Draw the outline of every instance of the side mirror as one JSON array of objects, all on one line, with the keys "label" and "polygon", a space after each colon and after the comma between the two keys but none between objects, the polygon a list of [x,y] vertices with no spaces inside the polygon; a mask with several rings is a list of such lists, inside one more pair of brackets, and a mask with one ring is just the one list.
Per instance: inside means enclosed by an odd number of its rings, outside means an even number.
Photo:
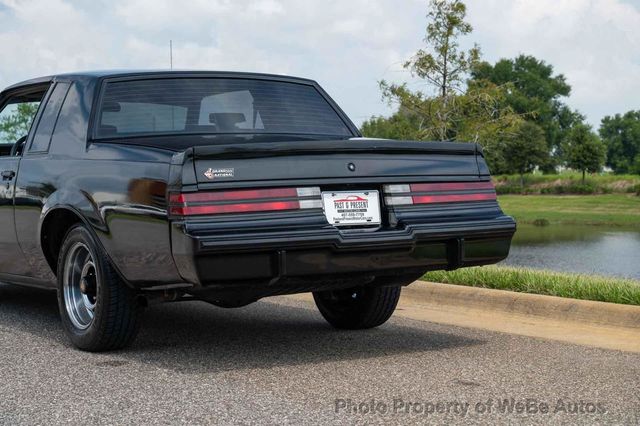
[{"label": "side mirror", "polygon": [[27,136],[23,136],[15,142],[15,143],[12,147],[10,152],[10,156],[21,156],[23,152],[24,148],[27,138]]}]

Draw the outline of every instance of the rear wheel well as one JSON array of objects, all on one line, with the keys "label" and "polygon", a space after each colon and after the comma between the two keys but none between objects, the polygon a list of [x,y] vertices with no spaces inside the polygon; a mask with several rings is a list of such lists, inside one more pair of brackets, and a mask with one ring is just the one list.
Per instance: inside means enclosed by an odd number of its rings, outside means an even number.
[{"label": "rear wheel well", "polygon": [[41,245],[46,259],[53,272],[57,275],[57,268],[59,252],[65,237],[70,228],[77,224],[82,222],[81,218],[73,212],[67,209],[60,208],[48,214],[42,225],[41,232]]}]

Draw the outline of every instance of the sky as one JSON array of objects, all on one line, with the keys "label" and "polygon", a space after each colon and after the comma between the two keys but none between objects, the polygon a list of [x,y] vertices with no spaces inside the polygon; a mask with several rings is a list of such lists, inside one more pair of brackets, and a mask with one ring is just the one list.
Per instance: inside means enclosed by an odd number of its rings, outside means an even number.
[{"label": "sky", "polygon": [[[0,87],[29,78],[53,73],[98,69],[165,69],[169,67],[169,40],[173,40],[173,67],[179,69],[203,69],[262,72],[300,76],[317,80],[358,125],[373,115],[389,115],[395,109],[381,99],[377,81],[409,82],[411,88],[422,89],[424,84],[412,78],[400,65],[423,45],[427,7],[426,0],[10,0],[0,0]],[[640,108],[640,0],[467,0],[467,20],[474,28],[473,33],[460,41],[464,48],[479,43],[485,60],[491,62],[524,54],[533,55],[553,65],[556,73],[564,74],[573,91],[566,102],[587,116],[587,120],[597,128],[603,116]]]}]

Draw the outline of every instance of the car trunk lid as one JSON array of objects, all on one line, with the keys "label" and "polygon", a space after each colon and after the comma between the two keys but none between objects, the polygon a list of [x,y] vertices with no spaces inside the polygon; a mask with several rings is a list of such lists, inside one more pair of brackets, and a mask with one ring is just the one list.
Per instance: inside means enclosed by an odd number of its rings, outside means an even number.
[{"label": "car trunk lid", "polygon": [[318,180],[332,180],[339,182],[344,179],[361,178],[381,178],[404,177],[411,180],[423,176],[437,176],[478,177],[480,172],[476,158],[478,151],[477,144],[437,142],[425,142],[357,139],[351,140],[298,141],[197,146],[192,148],[194,171],[198,183],[203,185],[257,181]]}]

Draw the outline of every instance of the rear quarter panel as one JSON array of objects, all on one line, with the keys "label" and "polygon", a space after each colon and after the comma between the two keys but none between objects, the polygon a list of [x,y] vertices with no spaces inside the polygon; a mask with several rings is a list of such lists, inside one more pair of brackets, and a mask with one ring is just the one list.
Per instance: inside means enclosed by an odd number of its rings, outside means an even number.
[{"label": "rear quarter panel", "polygon": [[21,162],[16,184],[16,230],[20,244],[30,265],[33,278],[55,285],[55,275],[44,255],[41,243],[41,227],[46,217],[57,209],[66,208],[76,212],[91,229],[123,277],[133,285],[140,286],[180,282],[171,254],[165,198],[171,152],[156,149],[110,144],[87,144],[86,140],[92,100],[95,89],[94,83],[78,81],[73,85],[61,112],[48,153],[25,154]]}]

